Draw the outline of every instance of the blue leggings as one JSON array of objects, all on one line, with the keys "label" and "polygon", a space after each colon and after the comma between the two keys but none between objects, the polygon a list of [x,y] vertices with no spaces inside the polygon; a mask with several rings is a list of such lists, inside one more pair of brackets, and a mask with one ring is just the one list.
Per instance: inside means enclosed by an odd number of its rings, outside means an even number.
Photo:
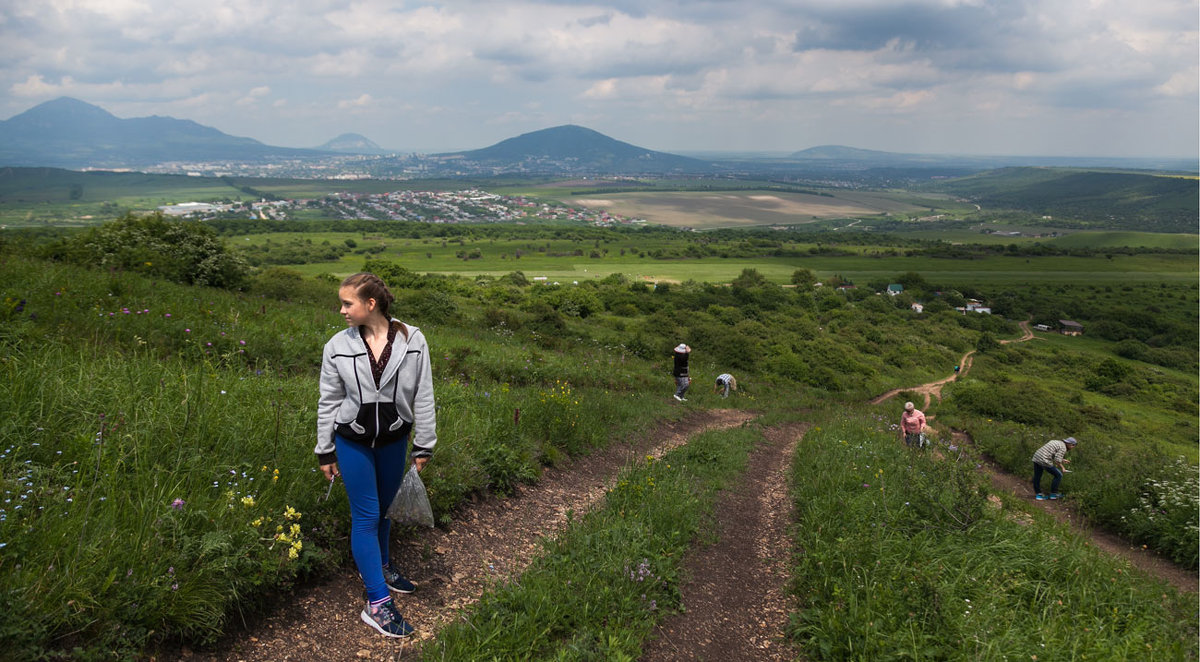
[{"label": "blue leggings", "polygon": [[351,550],[370,601],[384,600],[390,595],[381,570],[389,560],[390,521],[386,516],[386,512],[402,481],[406,463],[407,439],[374,448],[334,435],[338,465],[349,500],[352,519],[351,528]]}]

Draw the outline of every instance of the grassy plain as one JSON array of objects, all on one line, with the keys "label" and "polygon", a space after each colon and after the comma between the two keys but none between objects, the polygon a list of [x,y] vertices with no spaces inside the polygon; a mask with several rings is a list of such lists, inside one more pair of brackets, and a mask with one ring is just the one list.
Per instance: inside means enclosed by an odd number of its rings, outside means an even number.
[{"label": "grassy plain", "polygon": [[849,218],[890,214],[913,214],[928,210],[928,206],[916,204],[927,200],[901,193],[835,192],[825,195],[766,191],[666,192],[601,193],[594,196],[574,196],[563,200],[570,205],[600,208],[624,216],[644,219],[654,224],[702,229],[759,225],[797,225],[830,218]]},{"label": "grassy plain", "polygon": [[[1067,256],[1029,257],[998,256],[975,259],[939,259],[877,255],[879,246],[848,247],[858,256],[748,257],[677,259],[654,259],[653,250],[667,246],[671,241],[641,241],[635,236],[621,242],[591,242],[562,239],[536,242],[525,240],[440,241],[436,239],[373,238],[367,233],[273,233],[228,238],[231,247],[299,239],[338,244],[352,238],[361,250],[385,247],[375,255],[419,272],[496,277],[515,271],[560,282],[596,280],[618,273],[637,280],[679,282],[690,280],[706,282],[730,282],[746,268],[755,269],[773,283],[788,283],[795,269],[809,269],[822,279],[835,275],[857,283],[914,271],[940,282],[974,284],[997,283],[1119,283],[1127,280],[1150,281],[1191,281],[1197,278],[1198,266],[1194,256],[1171,254],[1151,254],[1080,257]],[[337,261],[295,265],[289,267],[309,276],[325,273],[344,276],[359,270],[364,256],[350,252]],[[813,244],[788,244],[788,248],[802,251],[817,247]],[[464,259],[459,255],[478,249],[479,258]]]}]

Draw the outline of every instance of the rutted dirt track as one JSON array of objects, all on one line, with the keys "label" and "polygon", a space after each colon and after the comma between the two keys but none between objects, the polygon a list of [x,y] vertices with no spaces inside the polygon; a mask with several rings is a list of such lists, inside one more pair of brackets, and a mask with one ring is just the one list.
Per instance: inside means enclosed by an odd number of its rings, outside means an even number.
[{"label": "rutted dirt track", "polygon": [[613,444],[558,469],[547,469],[537,484],[521,488],[510,498],[489,498],[468,506],[448,528],[427,530],[392,547],[392,562],[419,586],[415,593],[396,598],[402,614],[419,629],[412,641],[385,639],[360,622],[358,615],[363,603],[361,584],[352,566],[283,597],[277,609],[262,614],[207,652],[180,651],[179,657],[227,662],[272,661],[396,660],[412,654],[414,643],[430,638],[437,629],[455,618],[461,608],[471,604],[492,584],[519,575],[537,555],[541,538],[553,535],[565,526],[568,509],[580,515],[601,499],[622,467],[647,455],[659,456],[704,430],[734,427],[753,419],[753,414],[736,410],[698,411],[679,422],[665,424],[649,435],[630,444]]},{"label": "rutted dirt track", "polygon": [[715,509],[716,543],[693,550],[685,561],[685,582],[681,589],[685,612],[667,617],[656,630],[655,638],[648,643],[642,661],[649,662],[684,660],[721,660],[725,662],[752,662],[796,659],[796,653],[784,637],[791,603],[784,591],[788,581],[791,543],[788,532],[793,517],[787,479],[796,447],[808,424],[794,424],[765,431],[766,441],[752,450],[747,469],[737,484],[719,499]]}]

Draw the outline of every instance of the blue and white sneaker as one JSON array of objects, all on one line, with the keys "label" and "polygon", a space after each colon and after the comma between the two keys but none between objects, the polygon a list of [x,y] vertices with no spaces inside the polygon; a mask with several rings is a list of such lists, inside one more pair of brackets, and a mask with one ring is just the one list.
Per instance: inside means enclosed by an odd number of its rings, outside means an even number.
[{"label": "blue and white sneaker", "polygon": [[416,587],[413,583],[396,571],[390,568],[385,566],[383,572],[385,582],[389,588],[393,591],[404,594],[414,593]]},{"label": "blue and white sneaker", "polygon": [[360,614],[361,620],[385,636],[392,638],[401,638],[410,636],[414,631],[413,627],[405,621],[396,609],[394,600],[388,599],[387,601],[377,606],[366,605]]},{"label": "blue and white sneaker", "polygon": [[1047,498],[1051,500],[1057,500],[1061,498],[1061,495],[1058,493],[1051,493]]},{"label": "blue and white sneaker", "polygon": [[1043,494],[1039,493],[1035,495],[1035,500],[1041,501],[1042,500],[1046,500],[1046,498]]}]

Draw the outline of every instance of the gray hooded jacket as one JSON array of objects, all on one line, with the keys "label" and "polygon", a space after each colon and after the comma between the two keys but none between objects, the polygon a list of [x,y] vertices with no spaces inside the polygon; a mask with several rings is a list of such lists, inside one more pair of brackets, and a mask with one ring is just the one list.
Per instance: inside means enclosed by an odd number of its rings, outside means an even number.
[{"label": "gray hooded jacket", "polygon": [[347,439],[374,447],[412,438],[412,457],[430,457],[436,443],[435,410],[429,349],[423,334],[417,327],[407,326],[408,335],[397,333],[392,346],[391,356],[377,388],[373,379],[367,347],[358,327],[350,327],[334,335],[324,346],[319,384],[320,392],[317,415],[317,442],[314,450],[321,465],[336,462],[335,433]]}]

